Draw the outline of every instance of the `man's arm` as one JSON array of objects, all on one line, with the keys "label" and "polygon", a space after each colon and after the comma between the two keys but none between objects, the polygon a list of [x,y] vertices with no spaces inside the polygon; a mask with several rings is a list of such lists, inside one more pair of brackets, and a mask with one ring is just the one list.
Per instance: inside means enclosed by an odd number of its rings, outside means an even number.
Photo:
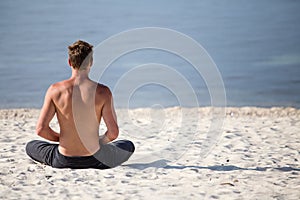
[{"label": "man's arm", "polygon": [[112,95],[110,90],[108,89],[110,88],[106,88],[105,96],[106,94],[106,96],[104,104],[102,110],[102,116],[106,125],[107,129],[107,130],[104,135],[100,136],[100,142],[101,144],[105,144],[110,142],[114,140],[118,137],[119,131],[117,121],[117,119],[114,107]]},{"label": "man's arm", "polygon": [[49,124],[53,117],[54,117],[55,111],[55,106],[52,100],[53,86],[50,86],[45,96],[44,102],[36,127],[36,132],[39,136],[51,141],[55,141],[55,142],[59,141],[59,133],[56,132],[50,128]]}]

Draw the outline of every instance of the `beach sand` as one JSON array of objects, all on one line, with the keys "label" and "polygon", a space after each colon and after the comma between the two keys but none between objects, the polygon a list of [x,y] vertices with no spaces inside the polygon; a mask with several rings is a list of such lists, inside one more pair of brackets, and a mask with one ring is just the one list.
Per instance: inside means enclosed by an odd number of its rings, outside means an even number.
[{"label": "beach sand", "polygon": [[[199,108],[176,108],[152,109],[117,110],[120,132],[120,137],[132,140],[136,146],[136,152],[132,158],[121,166],[109,170],[86,169],[56,169],[31,161],[25,152],[25,146],[28,141],[39,138],[35,133],[35,125],[39,112],[35,109],[12,109],[0,111],[1,126],[0,145],[0,199],[94,199],[98,198],[107,199],[240,199],[300,199],[300,110],[292,108],[258,108],[254,107],[226,108],[224,116],[218,115],[222,126],[216,122],[212,113],[213,109],[209,107]],[[51,125],[58,131],[58,124],[54,119]],[[100,130],[103,134],[106,127],[102,126]]]}]

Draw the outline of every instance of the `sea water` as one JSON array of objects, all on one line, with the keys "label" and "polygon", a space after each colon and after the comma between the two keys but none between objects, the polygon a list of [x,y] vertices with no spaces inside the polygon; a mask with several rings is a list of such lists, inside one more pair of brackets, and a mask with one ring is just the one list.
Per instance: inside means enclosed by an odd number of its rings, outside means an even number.
[{"label": "sea water", "polygon": [[[123,31],[146,27],[159,27],[175,30],[190,37],[203,46],[215,63],[222,77],[226,94],[226,105],[231,106],[289,106],[300,107],[300,28],[299,24],[300,16],[300,1],[288,0],[283,1],[279,0],[268,1],[264,0],[228,0],[220,1],[214,0],[196,1],[142,1],[138,0],[128,1],[101,1],[95,0],[77,1],[55,0],[50,1],[14,0],[14,1],[0,1],[0,108],[31,107],[41,107],[44,95],[50,84],[68,78],[71,73],[67,60],[67,46],[79,39],[85,40],[92,43],[95,47],[108,38]],[[185,101],[182,103],[181,98],[188,99],[190,95],[196,95],[198,106],[211,106],[211,96],[205,80],[191,64],[178,55],[155,49],[141,49],[121,56],[107,67],[105,72],[97,81],[107,85],[114,91],[118,91],[115,101],[117,107],[148,107],[195,106],[194,102]],[[171,76],[165,76],[166,84],[161,84],[153,82],[137,85],[134,91],[118,90],[118,81],[134,68],[150,63],[157,63],[170,67],[183,77],[182,81],[174,82]],[[137,74],[133,79],[147,80],[147,77],[160,77],[160,70]],[[187,81],[193,89],[193,94],[186,92],[182,85]],[[178,88],[175,92],[169,89],[173,87]]]}]

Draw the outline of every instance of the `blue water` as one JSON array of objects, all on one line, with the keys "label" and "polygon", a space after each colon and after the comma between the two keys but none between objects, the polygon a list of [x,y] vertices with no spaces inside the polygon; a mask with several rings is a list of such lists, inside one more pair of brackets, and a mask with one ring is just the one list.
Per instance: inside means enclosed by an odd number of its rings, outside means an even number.
[{"label": "blue water", "polygon": [[[190,36],[205,48],[216,64],[223,78],[227,97],[227,106],[289,106],[300,107],[300,28],[299,24],[300,16],[300,1],[292,0],[275,0],[271,1],[259,0],[229,0],[219,1],[215,0],[197,1],[101,1],[95,0],[77,1],[55,0],[50,1],[14,0],[14,1],[0,1],[0,95],[0,108],[29,107],[40,107],[46,90],[51,83],[70,77],[70,70],[67,63],[67,46],[79,39],[86,40],[95,46],[111,36],[126,30],[143,27],[162,27],[176,30]],[[207,87],[201,76],[195,72],[191,65],[179,57],[166,52],[154,50],[142,50],[125,55],[112,64],[100,81],[113,89],[122,75],[135,66],[147,63],[160,63],[173,67],[188,80],[194,89],[200,105],[210,105],[210,98]],[[129,103],[120,95],[115,99],[117,107],[147,107],[158,104],[164,107],[180,105],[177,97],[185,95],[184,91],[174,94],[168,88],[153,84],[138,88],[132,95]],[[138,78],[156,75],[152,74],[145,74]],[[180,83],[169,83],[175,84],[180,88]],[[187,101],[183,106],[190,106]],[[125,95],[129,91],[123,91]]]}]

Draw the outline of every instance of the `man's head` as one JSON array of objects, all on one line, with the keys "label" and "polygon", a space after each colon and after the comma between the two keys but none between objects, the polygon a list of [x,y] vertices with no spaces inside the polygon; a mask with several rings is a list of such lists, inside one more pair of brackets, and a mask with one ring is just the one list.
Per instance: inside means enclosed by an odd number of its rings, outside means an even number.
[{"label": "man's head", "polygon": [[69,64],[75,69],[85,70],[86,69],[92,65],[93,57],[93,46],[86,42],[79,40],[77,41],[68,47],[69,60]]}]

